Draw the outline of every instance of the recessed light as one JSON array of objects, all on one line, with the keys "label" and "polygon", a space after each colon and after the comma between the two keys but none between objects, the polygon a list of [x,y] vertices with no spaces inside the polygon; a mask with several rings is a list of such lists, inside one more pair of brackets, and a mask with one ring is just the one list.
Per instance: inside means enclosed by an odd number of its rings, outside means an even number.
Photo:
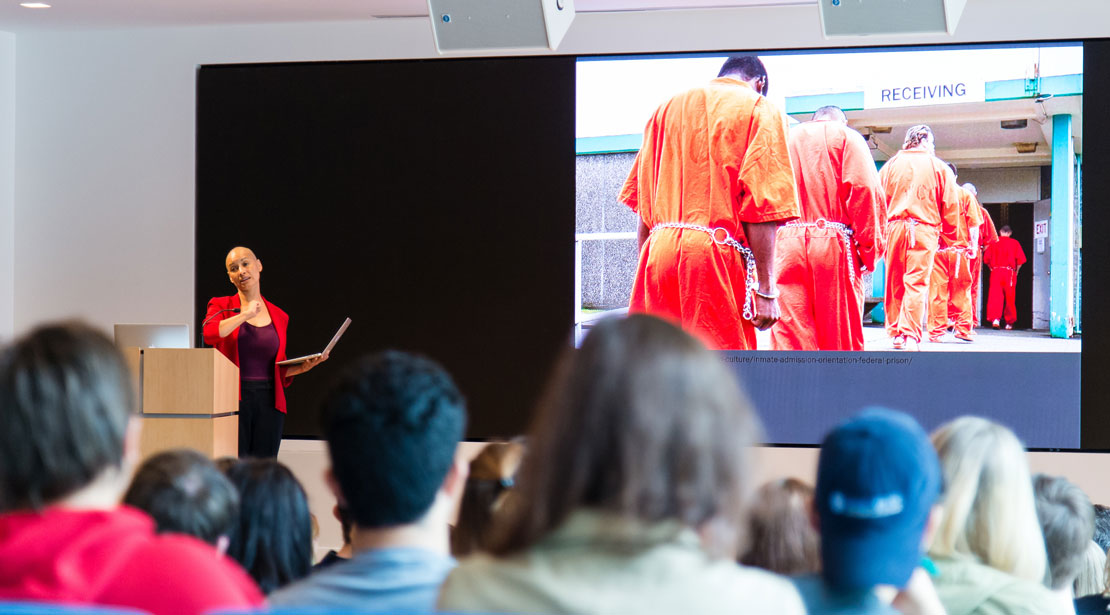
[{"label": "recessed light", "polygon": [[24,2],[19,5],[25,8],[41,9],[46,8],[51,8],[50,4],[39,2]]}]

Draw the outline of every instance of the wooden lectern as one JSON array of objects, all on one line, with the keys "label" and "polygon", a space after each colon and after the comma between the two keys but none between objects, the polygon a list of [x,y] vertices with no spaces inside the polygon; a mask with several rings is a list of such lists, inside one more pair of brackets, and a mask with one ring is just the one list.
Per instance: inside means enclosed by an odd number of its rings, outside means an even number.
[{"label": "wooden lectern", "polygon": [[185,447],[195,449],[212,458],[238,455],[238,419],[239,369],[218,351],[212,348],[192,349],[150,349],[126,348],[124,352],[138,384],[139,411],[142,421],[141,454],[144,459],[152,454],[168,449]]}]

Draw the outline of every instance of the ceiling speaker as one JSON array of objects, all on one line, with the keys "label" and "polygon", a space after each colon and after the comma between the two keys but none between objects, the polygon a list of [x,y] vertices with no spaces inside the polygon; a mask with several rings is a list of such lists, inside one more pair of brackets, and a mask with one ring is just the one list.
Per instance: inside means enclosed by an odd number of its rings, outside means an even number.
[{"label": "ceiling speaker", "polygon": [[819,0],[824,37],[871,35],[906,34],[930,34],[945,33],[953,35],[967,0]]},{"label": "ceiling speaker", "polygon": [[429,9],[437,51],[441,53],[494,50],[555,50],[568,30],[575,16],[573,0],[428,0]]}]

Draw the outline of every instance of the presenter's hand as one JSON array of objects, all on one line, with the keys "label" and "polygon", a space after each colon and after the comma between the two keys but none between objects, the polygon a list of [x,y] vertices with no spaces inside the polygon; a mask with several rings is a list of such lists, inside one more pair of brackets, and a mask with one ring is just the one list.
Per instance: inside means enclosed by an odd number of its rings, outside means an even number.
[{"label": "presenter's hand", "polygon": [[245,309],[241,312],[246,316],[246,320],[254,317],[261,313],[262,309],[262,303],[258,300],[254,300],[249,302]]},{"label": "presenter's hand", "polygon": [[316,366],[329,358],[329,355],[325,354],[315,359],[310,359],[293,367],[291,371],[286,371],[286,376],[293,376],[307,372],[311,370]]},{"label": "presenter's hand", "polygon": [[974,249],[969,249],[967,252],[967,256],[970,260],[974,260],[977,258],[978,254],[978,250]]},{"label": "presenter's hand", "polygon": [[780,319],[780,312],[777,303],[777,299],[770,299],[762,297],[757,294],[754,298],[755,315],[751,320],[752,324],[759,330],[766,330]]}]

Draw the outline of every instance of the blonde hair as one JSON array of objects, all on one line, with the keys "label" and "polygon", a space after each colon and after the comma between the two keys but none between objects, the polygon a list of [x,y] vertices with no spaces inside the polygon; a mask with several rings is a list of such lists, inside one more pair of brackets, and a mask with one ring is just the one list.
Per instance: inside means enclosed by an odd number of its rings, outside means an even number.
[{"label": "blonde hair", "polygon": [[1106,554],[1097,543],[1091,540],[1084,553],[1084,561],[1074,582],[1073,589],[1074,596],[1078,598],[1090,595],[1103,594],[1107,587],[1106,577],[1106,568],[1107,558]]},{"label": "blonde hair", "polygon": [[1026,580],[1042,584],[1045,580],[1047,561],[1045,546],[1035,507],[1032,482],[1023,445],[1008,428],[983,418],[966,416],[942,425],[931,437],[940,459],[945,482],[944,514],[929,551],[930,555],[941,557],[971,557],[988,566]]}]

